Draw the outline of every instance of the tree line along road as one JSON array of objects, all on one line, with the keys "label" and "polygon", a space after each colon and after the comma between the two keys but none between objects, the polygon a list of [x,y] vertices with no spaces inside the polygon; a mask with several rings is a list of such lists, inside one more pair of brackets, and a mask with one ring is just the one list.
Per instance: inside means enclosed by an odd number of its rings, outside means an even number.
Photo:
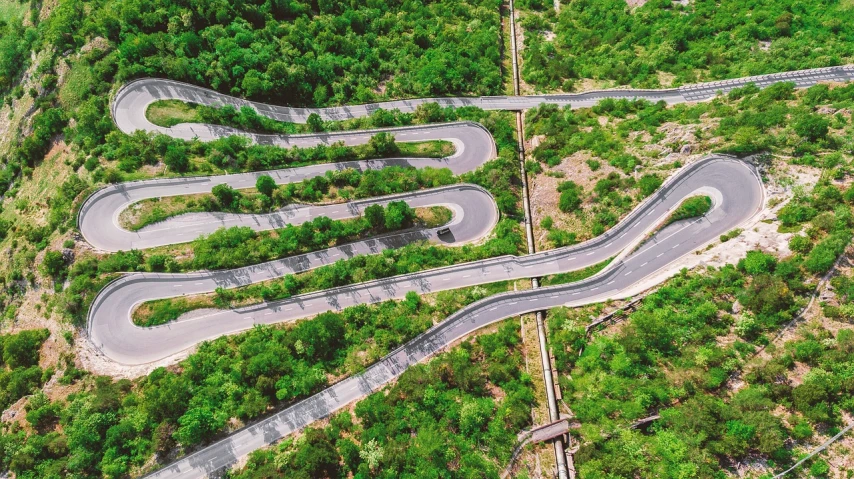
[{"label": "tree line along road", "polygon": [[[423,231],[369,241],[231,271],[178,274],[128,274],[104,287],[89,310],[88,337],[107,358],[125,364],[142,364],[176,355],[203,340],[244,330],[258,324],[289,321],[353,305],[403,297],[408,291],[427,293],[504,280],[547,275],[579,269],[616,257],[604,271],[582,282],[492,296],[464,308],[360,373],[154,473],[151,477],[197,477],[225,467],[251,452],[326,416],[391,381],[411,365],[430,356],[457,339],[503,318],[564,305],[575,306],[631,295],[633,287],[673,261],[749,220],[761,209],[764,198],[762,184],[752,163],[722,156],[712,156],[681,169],[615,227],[599,237],[579,245],[521,257],[505,256],[328,290],[152,328],[133,326],[129,315],[135,305],[147,300],[213,291],[216,287],[231,287],[311,269],[343,255],[373,253],[421,239],[439,241],[434,231]],[[178,137],[210,140],[233,134],[249,136],[253,141],[283,145],[312,144],[342,140],[351,145],[367,142],[371,132],[290,136],[249,134],[216,125],[183,124],[163,129],[145,119],[147,105],[162,98],[212,105],[251,105],[262,115],[285,121],[303,121],[314,111],[328,120],[364,116],[380,107],[411,111],[419,104],[435,101],[443,105],[475,105],[485,109],[525,109],[544,102],[586,107],[604,98],[639,98],[670,103],[699,100],[751,83],[763,86],[790,80],[803,87],[826,81],[848,81],[854,78],[854,68],[848,66],[778,74],[664,90],[620,90],[563,95],[406,100],[379,104],[311,110],[250,103],[202,88],[167,80],[145,79],[126,84],[115,95],[112,110],[117,126],[126,133],[141,129]],[[141,198],[209,191],[219,182],[250,181],[254,174],[149,181],[106,187],[84,202],[78,221],[85,238],[109,250],[122,246],[149,247],[145,241],[127,237],[115,221],[120,211]],[[438,160],[389,160],[418,167],[433,161],[443,162],[456,173],[473,169],[496,155],[493,141],[481,126],[467,123],[389,129],[398,140],[448,139],[458,148],[454,157]],[[410,203],[449,205],[455,212],[454,227],[458,229],[450,243],[473,241],[487,234],[497,220],[497,209],[488,193],[470,184],[412,193]],[[713,209],[702,218],[673,223],[644,240],[685,197],[703,193],[713,198]],[[160,244],[185,241],[222,225],[212,216],[199,225],[160,224]],[[278,182],[298,181],[318,172],[291,170],[270,172]],[[280,214],[253,220],[257,229],[274,228],[291,218]],[[333,213],[320,208],[299,212],[300,219]],[[358,168],[379,168],[388,163],[371,162]],[[239,224],[252,214],[226,218]],[[359,215],[359,204],[343,215]]]}]

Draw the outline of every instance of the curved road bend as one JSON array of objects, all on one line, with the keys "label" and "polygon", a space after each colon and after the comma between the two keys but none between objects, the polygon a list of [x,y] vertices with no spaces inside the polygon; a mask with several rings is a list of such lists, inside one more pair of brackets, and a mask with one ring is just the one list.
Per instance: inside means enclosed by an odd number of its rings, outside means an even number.
[{"label": "curved road bend", "polygon": [[[212,292],[218,287],[235,287],[310,269],[354,254],[373,253],[413,239],[397,235],[228,271],[167,274],[136,273],[127,275],[105,287],[90,306],[88,329],[90,339],[109,359],[125,364],[143,364],[159,360],[181,352],[201,341],[251,328],[255,324],[279,323],[364,303],[403,297],[409,291],[428,293],[492,282],[553,274],[581,269],[615,256],[642,237],[687,196],[704,192],[715,200],[714,209],[701,221],[687,225],[668,241],[668,250],[657,247],[655,256],[643,262],[629,275],[621,276],[619,284],[631,284],[660,268],[697,244],[710,240],[738,225],[757,211],[762,201],[762,186],[752,167],[745,162],[721,157],[712,157],[687,166],[617,225],[601,236],[582,244],[522,257],[505,256],[297,296],[282,301],[234,310],[219,311],[206,316],[178,321],[151,328],[141,328],[131,323],[130,315],[136,304],[155,299]],[[491,203],[472,206],[480,212],[495,205]],[[420,240],[430,233],[413,232]],[[644,257],[640,249],[631,258]],[[542,309],[532,302],[530,310]],[[663,238],[664,230],[655,238]],[[562,300],[573,299],[570,294]]]},{"label": "curved road bend", "polygon": [[[606,98],[644,99],[655,102],[664,101],[669,104],[706,100],[719,94],[753,83],[762,88],[778,82],[794,82],[800,89],[822,82],[848,82],[854,80],[854,65],[841,66],[795,71],[688,85],[679,88],[656,90],[641,90],[623,89],[596,91],[574,94],[557,94],[514,97],[510,96],[429,98],[392,101],[360,105],[323,108],[293,108],[248,101],[226,95],[201,87],[170,80],[149,78],[133,81],[121,87],[114,97],[112,109],[113,118],[120,129],[127,133],[137,130],[156,131],[184,138],[198,137],[203,140],[230,134],[246,134],[230,128],[195,124],[183,124],[167,129],[152,124],[145,117],[146,108],[155,101],[173,99],[205,105],[252,106],[262,115],[281,121],[304,123],[310,113],[317,113],[325,120],[339,120],[367,116],[377,109],[398,109],[403,112],[412,112],[422,103],[437,103],[442,106],[474,106],[487,110],[516,110],[533,108],[543,103],[563,105],[570,104],[574,108],[589,107]],[[260,142],[271,139],[269,135],[248,135]]]},{"label": "curved road bend", "polygon": [[[335,219],[349,218],[362,206],[366,206],[373,201],[363,201],[331,206],[298,206],[268,214],[198,213],[174,217],[134,232],[119,227],[119,214],[131,204],[148,198],[207,193],[220,183],[237,188],[254,187],[257,176],[269,175],[279,184],[299,182],[332,171],[350,168],[362,171],[395,165],[400,166],[447,168],[456,174],[472,171],[496,156],[496,148],[492,137],[483,126],[469,121],[446,124],[333,134],[289,136],[270,136],[267,143],[284,143],[308,146],[339,141],[352,145],[366,143],[375,131],[387,131],[401,141],[447,140],[454,143],[457,151],[447,158],[406,158],[330,163],[260,172],[225,175],[156,179],[110,185],[91,195],[83,204],[78,215],[78,224],[85,239],[96,248],[107,251],[139,249],[190,241],[202,234],[208,234],[221,227],[248,226],[258,230],[281,228],[286,224],[300,222],[322,215]],[[463,185],[456,187],[457,198],[464,204],[482,205],[485,192],[481,189]],[[166,132],[173,135],[175,130],[189,125],[179,125]],[[481,223],[487,223],[491,218],[480,218]],[[432,190],[426,190],[423,195],[428,196]],[[484,211],[495,210],[493,206]],[[455,198],[448,198],[449,204]]]},{"label": "curved road bend", "polygon": [[[399,298],[409,291],[429,292],[509,279],[544,275],[573,270],[605,260],[640,239],[688,195],[703,193],[713,197],[713,209],[703,218],[677,222],[659,231],[635,251],[594,277],[579,282],[531,290],[503,293],[483,299],[460,310],[365,370],[279,412],[239,431],[150,475],[155,478],[180,478],[201,477],[233,464],[240,458],[337,411],[392,381],[414,364],[435,354],[454,341],[488,325],[509,317],[560,306],[576,306],[622,297],[637,283],[675,260],[747,221],[761,208],[763,197],[762,185],[752,166],[742,161],[715,157],[688,166],[619,224],[600,237],[583,244],[524,257],[503,257],[312,294],[246,309],[241,313],[224,312],[229,329],[259,323],[271,323],[365,302]],[[111,338],[116,346],[131,347],[139,357],[151,354],[151,349],[175,344],[174,338],[193,333],[198,328],[175,323],[172,331],[165,327],[144,329],[131,326],[127,317],[129,305],[108,297],[115,305],[102,316],[119,335]],[[154,279],[134,284],[127,293],[138,295],[159,287],[151,296],[159,297],[168,287],[168,280]],[[205,328],[208,324],[204,317],[196,325]]]}]

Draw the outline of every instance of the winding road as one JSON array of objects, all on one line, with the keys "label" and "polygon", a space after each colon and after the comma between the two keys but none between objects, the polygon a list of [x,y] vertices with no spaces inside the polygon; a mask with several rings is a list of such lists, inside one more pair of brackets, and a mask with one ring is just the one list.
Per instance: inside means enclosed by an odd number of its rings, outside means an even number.
[{"label": "winding road", "polygon": [[[758,174],[750,162],[716,155],[684,167],[610,231],[583,244],[521,257],[505,256],[333,289],[240,309],[217,312],[146,329],[131,324],[130,313],[138,303],[152,299],[209,292],[218,287],[233,287],[307,270],[354,254],[373,253],[419,239],[436,240],[434,231],[409,232],[230,271],[177,274],[130,273],[104,287],[89,309],[88,337],[108,359],[126,364],[143,364],[177,355],[203,340],[244,330],[256,324],[280,323],[358,304],[401,298],[409,291],[428,293],[473,285],[573,271],[616,257],[604,271],[582,282],[490,296],[457,312],[365,370],[154,473],[150,477],[199,477],[231,464],[253,451],[332,413],[395,379],[407,368],[478,329],[508,317],[555,307],[582,305],[631,295],[636,285],[670,263],[750,220],[762,207],[765,195]],[[272,215],[208,215],[185,221],[181,217],[151,227],[160,231],[128,233],[116,225],[119,212],[138,199],[210,190],[217,182],[255,183],[253,174],[151,181],[105,187],[85,202],[78,219],[82,234],[95,246],[107,250],[181,242],[226,224],[249,224],[261,230],[321,214],[332,215],[331,207],[301,207]],[[825,81],[854,80],[854,67],[836,67],[654,91],[619,90],[571,95],[430,99],[312,110],[251,104],[263,115],[286,121],[303,121],[313,111],[330,120],[362,116],[381,107],[410,111],[422,103],[434,101],[444,105],[474,105],[486,109],[525,109],[545,102],[587,107],[603,98],[639,98],[670,103],[701,100],[751,82],[764,86],[781,81],[794,81],[800,88]],[[116,94],[112,110],[117,126],[128,133],[138,129],[158,131],[182,138],[213,139],[225,134],[244,133],[218,126],[186,124],[168,128],[155,127],[144,118],[147,105],[159,99],[176,99],[205,104],[245,104],[249,103],[201,88],[167,80],[143,79],[125,85]],[[455,210],[452,242],[474,241],[486,235],[498,218],[494,203],[486,191],[471,185],[454,185],[400,196],[414,206],[444,204]],[[458,172],[472,170],[496,154],[494,145],[480,126],[468,123],[389,130],[400,140],[449,139],[458,147],[455,157],[441,160],[392,160],[420,166],[439,161]],[[713,199],[712,211],[700,219],[679,221],[649,235],[685,197],[704,193]],[[293,137],[249,134],[253,141],[286,145],[328,141],[365,142],[371,134],[353,132]],[[319,172],[289,170],[275,173],[279,182],[296,181]],[[362,205],[355,205],[340,217],[355,216]],[[361,168],[382,167],[384,163],[357,166]],[[385,202],[391,198],[379,198],[368,202]]]}]

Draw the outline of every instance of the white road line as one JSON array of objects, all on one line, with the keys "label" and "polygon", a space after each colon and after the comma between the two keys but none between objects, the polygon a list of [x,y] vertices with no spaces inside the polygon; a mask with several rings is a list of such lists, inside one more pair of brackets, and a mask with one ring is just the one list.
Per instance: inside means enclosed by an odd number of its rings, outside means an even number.
[{"label": "white road line", "polygon": [[596,252],[589,252],[591,253],[587,253],[586,256],[589,256],[594,254]]},{"label": "white road line", "polygon": [[467,278],[471,277],[471,275],[464,275],[463,278]]},{"label": "white road line", "polygon": [[571,257],[573,258],[568,258],[567,261],[572,261],[576,259],[576,257]]},{"label": "white road line", "polygon": [[443,281],[448,281],[452,278],[443,278]]},{"label": "white road line", "polygon": [[630,271],[626,273],[625,272],[624,276],[627,276],[633,272],[631,271]]},{"label": "white road line", "polygon": [[173,287],[183,287],[183,285],[178,284],[174,284]]},{"label": "white road line", "polygon": [[204,283],[200,282],[196,282],[196,283],[193,284],[195,285],[201,285]]},{"label": "white road line", "polygon": [[644,263],[639,267],[642,267],[648,264],[648,262],[646,262]]}]

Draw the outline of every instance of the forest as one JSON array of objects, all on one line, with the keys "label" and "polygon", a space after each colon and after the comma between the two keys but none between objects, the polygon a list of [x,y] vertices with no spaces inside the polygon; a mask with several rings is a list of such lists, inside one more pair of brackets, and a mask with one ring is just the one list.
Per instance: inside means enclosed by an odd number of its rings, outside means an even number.
[{"label": "forest", "polygon": [[637,7],[630,7],[625,0],[575,0],[565,3],[556,16],[549,2],[532,2],[520,23],[525,35],[525,47],[522,51],[522,78],[536,89],[573,91],[581,86],[580,80],[591,79],[604,86],[627,85],[642,88],[660,88],[729,78],[846,64],[854,58],[854,26],[844,20],[854,14],[854,7],[847,0],[820,0],[805,2],[794,0],[694,0],[685,3],[668,0],[650,0]]}]

